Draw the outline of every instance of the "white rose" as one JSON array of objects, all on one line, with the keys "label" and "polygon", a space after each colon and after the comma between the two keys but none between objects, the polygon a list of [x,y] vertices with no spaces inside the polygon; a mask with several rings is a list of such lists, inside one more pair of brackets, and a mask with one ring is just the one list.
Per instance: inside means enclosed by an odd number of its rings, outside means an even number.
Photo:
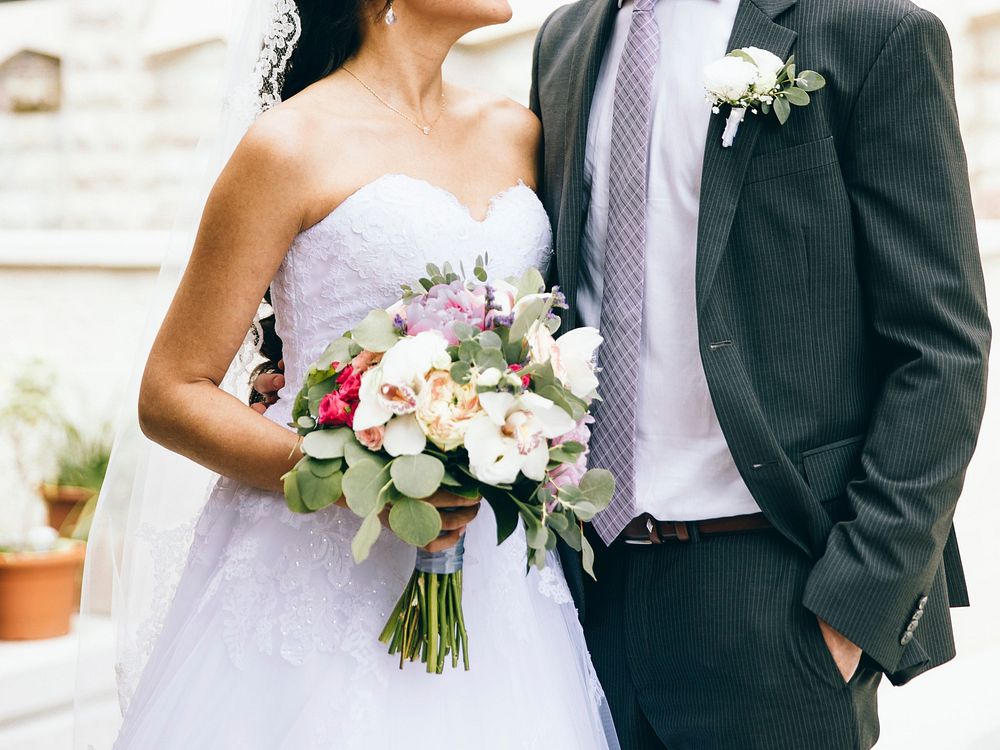
[{"label": "white rose", "polygon": [[704,74],[704,85],[709,94],[716,99],[732,103],[744,98],[750,93],[750,89],[758,79],[758,70],[757,66],[738,57],[726,56],[706,66]]},{"label": "white rose", "polygon": [[777,84],[777,77],[786,65],[779,57],[766,50],[754,47],[748,47],[741,50],[752,58],[758,69],[758,76],[754,86],[755,93],[766,94],[773,90]]}]

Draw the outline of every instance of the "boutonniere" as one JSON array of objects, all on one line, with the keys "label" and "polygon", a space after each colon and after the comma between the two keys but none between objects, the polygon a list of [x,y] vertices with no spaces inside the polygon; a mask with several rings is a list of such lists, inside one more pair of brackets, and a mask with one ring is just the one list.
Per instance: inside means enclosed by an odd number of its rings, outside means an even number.
[{"label": "boutonniere", "polygon": [[780,124],[784,124],[790,116],[792,106],[807,106],[810,101],[810,93],[825,87],[826,81],[822,75],[814,71],[797,72],[793,55],[786,63],[769,51],[753,47],[734,50],[724,57],[706,66],[704,74],[704,85],[707,92],[707,102],[712,105],[712,113],[719,114],[723,105],[731,106],[722,140],[724,147],[731,147],[748,108],[754,114],[761,112],[766,115],[773,111]]}]

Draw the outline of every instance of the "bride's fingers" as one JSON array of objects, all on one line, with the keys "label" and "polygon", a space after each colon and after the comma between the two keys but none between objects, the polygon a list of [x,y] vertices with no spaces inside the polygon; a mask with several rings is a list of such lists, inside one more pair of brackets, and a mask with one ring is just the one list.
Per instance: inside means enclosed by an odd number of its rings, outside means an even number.
[{"label": "bride's fingers", "polygon": [[439,509],[479,506],[481,498],[466,498],[446,491],[440,490],[426,500]]},{"label": "bride's fingers", "polygon": [[438,552],[455,547],[458,543],[465,528],[459,529],[442,533],[439,537],[423,548],[427,551],[433,553]]},{"label": "bride's fingers", "polygon": [[442,510],[440,514],[442,521],[442,530],[449,531],[461,529],[468,525],[477,516],[479,509],[479,504],[473,507],[450,510]]}]

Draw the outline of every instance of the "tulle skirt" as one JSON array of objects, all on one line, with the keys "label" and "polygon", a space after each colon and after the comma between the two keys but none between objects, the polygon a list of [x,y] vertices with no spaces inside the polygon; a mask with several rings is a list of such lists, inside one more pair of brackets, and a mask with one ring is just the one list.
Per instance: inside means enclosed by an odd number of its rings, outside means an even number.
[{"label": "tulle skirt", "polygon": [[309,516],[289,513],[280,494],[263,492],[223,478],[215,487],[199,519],[183,573],[150,656],[128,703],[115,749],[222,749],[441,748],[585,750],[617,747],[614,731],[562,573],[553,555],[544,571],[525,574],[525,539],[521,531],[497,547],[495,518],[486,503],[467,533],[464,580],[464,608],[472,670],[446,668],[444,675],[427,674],[419,663],[400,664],[377,639],[413,568],[415,552],[385,530],[365,564],[354,564],[349,544],[360,522],[347,510],[334,506]]}]

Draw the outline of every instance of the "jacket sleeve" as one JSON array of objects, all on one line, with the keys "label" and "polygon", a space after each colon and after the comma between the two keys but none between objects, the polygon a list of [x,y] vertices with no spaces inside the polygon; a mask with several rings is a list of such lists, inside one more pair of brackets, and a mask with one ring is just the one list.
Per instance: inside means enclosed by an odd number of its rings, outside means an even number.
[{"label": "jacket sleeve", "polygon": [[[540,99],[539,72],[540,60],[543,37],[547,27],[553,16],[550,16],[542,25],[537,35],[534,43],[530,92],[529,99],[529,107],[542,124],[543,133],[540,150],[537,156],[539,167],[539,177],[538,194],[545,196],[545,182],[548,177],[545,172],[545,138],[543,114]],[[546,282],[548,288],[559,285],[557,274],[557,265],[554,258],[549,264]]]},{"label": "jacket sleeve", "polygon": [[950,41],[941,22],[928,11],[914,10],[901,19],[874,62],[857,97],[840,154],[852,207],[868,324],[879,384],[861,460],[863,475],[846,488],[855,519],[834,526],[825,553],[810,573],[803,604],[857,645],[890,675],[899,668],[913,638],[946,542],[968,464],[975,448],[984,408],[987,361],[991,335],[966,162],[955,105]]}]

